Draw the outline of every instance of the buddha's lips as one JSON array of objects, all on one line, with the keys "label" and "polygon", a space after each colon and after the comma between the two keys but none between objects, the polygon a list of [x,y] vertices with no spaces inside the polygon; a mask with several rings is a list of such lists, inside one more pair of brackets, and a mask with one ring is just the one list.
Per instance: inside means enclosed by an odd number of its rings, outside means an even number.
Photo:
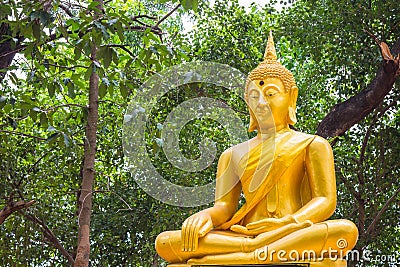
[{"label": "buddha's lips", "polygon": [[272,114],[268,111],[259,111],[255,113],[257,114],[255,115],[265,115],[263,116],[267,115],[271,115]]},{"label": "buddha's lips", "polygon": [[266,113],[270,111],[268,108],[264,109],[263,109],[259,108],[261,109],[256,109],[255,113]]}]

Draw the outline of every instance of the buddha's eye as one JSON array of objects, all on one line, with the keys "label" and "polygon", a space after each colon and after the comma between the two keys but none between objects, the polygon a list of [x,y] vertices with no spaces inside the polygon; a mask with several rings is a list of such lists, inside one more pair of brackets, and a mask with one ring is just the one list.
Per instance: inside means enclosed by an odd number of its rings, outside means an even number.
[{"label": "buddha's eye", "polygon": [[265,93],[266,96],[271,97],[277,94],[279,92],[275,90],[267,90]]},{"label": "buddha's eye", "polygon": [[259,98],[259,95],[257,94],[250,94],[250,98],[255,99],[255,98]]},{"label": "buddha's eye", "polygon": [[251,90],[249,94],[249,98],[252,99],[258,99],[260,94],[259,93],[257,90]]}]

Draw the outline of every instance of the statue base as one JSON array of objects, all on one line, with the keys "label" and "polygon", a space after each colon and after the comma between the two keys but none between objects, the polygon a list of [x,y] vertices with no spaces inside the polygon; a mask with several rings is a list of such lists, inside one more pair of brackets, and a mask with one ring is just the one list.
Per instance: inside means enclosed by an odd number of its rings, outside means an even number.
[{"label": "statue base", "polygon": [[337,260],[325,259],[321,261],[314,261],[310,262],[306,261],[292,262],[279,263],[263,264],[245,264],[225,265],[211,265],[213,264],[207,265],[203,264],[203,265],[178,264],[171,264],[166,267],[347,267],[347,261],[345,260]]}]

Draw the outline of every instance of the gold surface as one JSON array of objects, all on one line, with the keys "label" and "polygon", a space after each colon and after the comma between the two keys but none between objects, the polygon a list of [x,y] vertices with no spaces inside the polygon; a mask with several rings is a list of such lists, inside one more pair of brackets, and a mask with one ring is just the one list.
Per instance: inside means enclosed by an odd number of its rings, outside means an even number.
[{"label": "gold surface", "polygon": [[[324,259],[324,260],[316,262],[306,262],[302,261],[294,262],[280,263],[274,264],[250,265],[246,265],[244,266],[248,266],[265,267],[272,266],[279,267],[277,266],[287,267],[294,266],[315,267],[347,267],[347,262],[344,260],[336,260]],[[230,266],[228,265],[200,265],[180,264],[171,264],[166,267],[200,267],[205,266],[209,267]],[[234,265],[238,267],[241,265]]]},{"label": "gold surface", "polygon": [[[288,258],[281,255],[303,255],[308,252],[313,252],[317,258],[343,258],[347,252],[355,246],[358,235],[357,227],[348,220],[329,220],[336,207],[336,183],[332,150],[328,142],[323,138],[290,130],[289,125],[296,122],[295,110],[298,91],[292,74],[277,61],[272,35],[270,34],[264,60],[250,75],[246,88],[245,98],[251,115],[250,130],[257,130],[257,136],[245,142],[230,148],[221,154],[219,161],[216,178],[215,202],[213,207],[201,211],[184,220],[181,230],[163,232],[158,236],[155,244],[158,254],[167,261],[176,264],[171,266],[234,265],[280,263],[287,263]],[[331,261],[327,259],[321,262],[310,262],[311,267],[346,267],[345,261]],[[245,195],[246,203],[237,211],[239,199],[241,193]],[[288,259],[301,263],[301,257]]]},{"label": "gold surface", "polygon": [[[279,266],[286,267],[294,266],[315,267],[347,267],[347,262],[344,260],[336,260],[324,259],[324,260],[316,262],[306,262],[302,261],[294,262],[290,262],[278,264],[274,264],[250,265],[245,265],[248,266],[258,266],[262,267],[275,266],[275,267]],[[171,264],[166,267],[196,267],[209,266],[207,267],[216,266],[214,267],[221,266],[230,266],[228,265],[201,265],[179,264]],[[234,265],[237,266],[241,266],[239,265]]]}]

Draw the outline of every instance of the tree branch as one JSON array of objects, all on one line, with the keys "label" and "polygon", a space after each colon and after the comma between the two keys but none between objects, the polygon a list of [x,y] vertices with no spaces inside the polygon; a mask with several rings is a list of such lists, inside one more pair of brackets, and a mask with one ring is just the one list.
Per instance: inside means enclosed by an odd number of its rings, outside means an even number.
[{"label": "tree branch", "polygon": [[359,159],[360,164],[363,164],[366,149],[368,141],[372,132],[373,127],[378,120],[379,119],[391,108],[397,105],[397,102],[399,98],[399,96],[397,96],[392,102],[380,111],[378,110],[375,111],[372,122],[368,128],[364,137],[360,154],[360,161]]},{"label": "tree branch", "polygon": [[0,225],[13,213],[22,209],[28,208],[28,207],[32,205],[37,201],[33,200],[27,202],[23,201],[14,202],[10,200],[2,210],[0,210]]},{"label": "tree branch", "polygon": [[68,70],[74,70],[76,68],[83,68],[87,69],[89,68],[88,66],[80,65],[69,66],[65,66],[49,63],[45,63],[46,65],[55,67],[60,68],[62,68]]},{"label": "tree branch", "polygon": [[56,249],[60,251],[60,252],[68,261],[72,266],[75,262],[71,254],[66,250],[47,225],[42,221],[36,217],[32,215],[24,213],[22,213],[27,219],[38,225],[41,231],[44,235],[53,245]]},{"label": "tree branch", "polygon": [[151,27],[149,26],[145,26],[131,25],[127,27],[126,28],[126,29],[138,31],[144,31],[148,29],[151,29],[151,33],[152,31],[153,33],[158,35],[162,35],[163,33],[160,28],[152,26]]},{"label": "tree branch", "polygon": [[400,74],[400,58],[396,55],[400,55],[400,39],[399,37],[389,53],[386,44],[382,42],[379,43],[381,53],[384,60],[382,65],[378,71],[376,76],[365,90],[341,103],[334,106],[330,112],[320,123],[317,130],[317,134],[325,138],[339,136],[343,134],[354,125],[361,121],[363,119],[382,102],[384,98],[391,90],[397,78]]},{"label": "tree branch", "polygon": [[179,4],[177,5],[168,13],[163,17],[156,23],[155,27],[158,27],[161,23],[175,12],[181,5],[182,4]]},{"label": "tree branch", "polygon": [[133,58],[136,56],[126,47],[127,45],[111,44],[107,45],[104,45],[108,47],[113,47],[120,48],[125,51]]},{"label": "tree branch", "polygon": [[34,136],[32,135],[19,132],[5,130],[1,130],[0,128],[0,133],[2,132],[12,134],[18,135],[26,137],[28,137],[43,141],[47,140],[47,138],[37,137],[39,136]]},{"label": "tree branch", "polygon": [[384,212],[388,209],[392,202],[396,200],[397,196],[400,192],[400,186],[390,198],[389,198],[381,209],[375,217],[371,224],[369,226],[366,232],[367,236],[370,233],[382,216]]},{"label": "tree branch", "polygon": [[345,176],[343,172],[341,170],[342,175],[340,175],[340,178],[343,182],[347,189],[351,192],[353,196],[356,201],[360,201],[361,200],[361,196],[360,193],[355,190],[355,188]]},{"label": "tree branch", "polygon": [[64,104],[51,107],[49,107],[49,108],[42,110],[46,112],[55,110],[62,107],[68,107],[72,106],[77,107],[84,109],[87,109],[88,107],[83,105],[72,103],[67,103],[69,104]]},{"label": "tree branch", "polygon": [[74,14],[68,9],[70,8],[65,5],[61,3],[60,2],[58,6],[67,14],[71,17],[74,17]]},{"label": "tree branch", "polygon": [[148,15],[138,15],[131,17],[131,20],[136,21],[138,21],[138,19],[143,18],[147,18],[152,20],[156,20],[156,18]]}]

